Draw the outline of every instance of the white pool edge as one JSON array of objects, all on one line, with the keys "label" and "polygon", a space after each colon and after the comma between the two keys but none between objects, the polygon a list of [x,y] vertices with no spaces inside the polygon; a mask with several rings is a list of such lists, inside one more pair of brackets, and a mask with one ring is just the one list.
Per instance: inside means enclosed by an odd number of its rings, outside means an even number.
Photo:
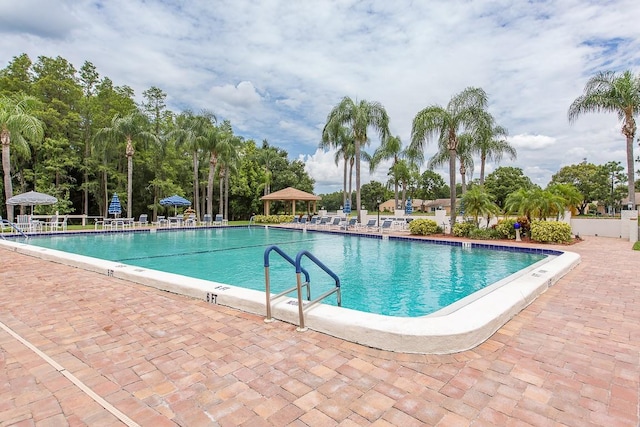
[{"label": "white pool edge", "polygon": [[[305,327],[353,342],[379,349],[405,353],[436,354],[449,354],[471,349],[483,342],[578,264],[581,258],[578,254],[565,251],[545,262],[536,264],[522,274],[452,312],[442,315],[415,317],[390,317],[322,304],[318,304],[305,311]],[[143,268],[11,241],[0,240],[0,246],[15,252],[125,280],[147,286],[264,316],[266,312],[264,292],[246,289],[226,284]],[[297,325],[299,321],[296,299],[285,297],[273,302],[272,315],[276,319]]]}]

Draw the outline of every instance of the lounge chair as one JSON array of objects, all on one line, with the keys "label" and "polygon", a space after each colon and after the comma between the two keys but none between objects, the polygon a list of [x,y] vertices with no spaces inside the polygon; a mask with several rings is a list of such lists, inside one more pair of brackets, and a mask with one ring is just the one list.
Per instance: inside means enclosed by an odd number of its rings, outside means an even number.
[{"label": "lounge chair", "polygon": [[317,216],[313,216],[308,223],[308,226],[312,227],[316,227],[319,221],[319,217]]},{"label": "lounge chair", "polygon": [[394,221],[390,219],[384,220],[381,226],[380,229],[382,233],[389,232],[390,232]]},{"label": "lounge chair", "polygon": [[370,231],[376,231],[378,227],[377,226],[377,220],[375,219],[369,219],[367,223],[358,227],[357,229],[361,230]]},{"label": "lounge chair", "polygon": [[168,222],[169,223],[165,216],[157,216],[157,220],[156,222],[152,222],[152,225],[155,225],[159,227],[163,227],[168,226]]},{"label": "lounge chair", "polygon": [[211,214],[205,214],[203,217],[203,219],[200,224],[206,226],[210,226],[212,222],[212,218]]},{"label": "lounge chair", "polygon": [[316,224],[316,228],[328,228],[330,224],[331,220],[331,217],[323,217],[320,221],[320,222]]},{"label": "lounge chair", "polygon": [[354,218],[350,218],[346,223],[340,227],[346,230],[351,229],[356,229],[358,228],[358,224],[357,219],[355,216]]},{"label": "lounge chair", "polygon": [[193,227],[197,225],[197,222],[195,214],[189,214],[185,221],[184,222],[184,226]]},{"label": "lounge chair", "polygon": [[329,225],[330,228],[334,228],[338,229],[341,228],[341,223],[346,223],[346,219],[344,218],[339,217],[335,217],[331,223]]},{"label": "lounge chair", "polygon": [[221,214],[216,214],[215,219],[212,224],[213,225],[228,225],[228,220],[224,219],[223,215]]}]

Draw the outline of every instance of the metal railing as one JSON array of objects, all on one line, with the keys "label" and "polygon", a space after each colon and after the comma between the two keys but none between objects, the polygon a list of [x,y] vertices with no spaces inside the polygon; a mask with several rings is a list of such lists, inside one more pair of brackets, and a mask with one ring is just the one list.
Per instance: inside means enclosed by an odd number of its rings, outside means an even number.
[{"label": "metal railing", "polygon": [[[19,234],[23,236],[26,240],[30,237],[27,235],[19,228],[13,223],[8,220],[4,219],[3,218],[0,222],[2,224],[7,224],[14,230]],[[6,240],[3,232],[0,236],[1,236],[3,240]],[[5,227],[0,225],[0,228],[1,226],[3,230],[4,228]]]},{"label": "metal railing", "polygon": [[[265,274],[266,314],[265,322],[273,322],[271,301],[297,290],[297,300],[299,319],[299,324],[298,331],[305,331],[304,311],[333,293],[337,293],[337,305],[341,306],[340,280],[338,276],[314,256],[306,250],[300,251],[297,255],[295,261],[276,245],[271,245],[265,250],[264,257]],[[276,252],[284,259],[294,266],[296,270],[296,286],[285,290],[271,297],[270,288],[269,259],[272,250]],[[312,301],[311,299],[310,274],[300,265],[303,257],[308,258],[333,278],[336,284],[334,288],[324,293]],[[308,302],[306,306],[303,303],[302,288],[306,288],[306,298]],[[305,277],[305,282],[302,281],[302,273]]]}]

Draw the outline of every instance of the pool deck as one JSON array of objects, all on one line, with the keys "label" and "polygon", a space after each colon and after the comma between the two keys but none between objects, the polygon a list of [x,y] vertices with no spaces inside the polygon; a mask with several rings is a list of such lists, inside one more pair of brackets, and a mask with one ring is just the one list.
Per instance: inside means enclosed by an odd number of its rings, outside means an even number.
[{"label": "pool deck", "polygon": [[138,285],[115,278],[0,249],[0,426],[129,425],[156,426],[335,426],[424,426],[532,426],[638,426],[640,375],[640,301],[638,271],[640,252],[631,251],[631,243],[619,239],[587,237],[583,242],[564,248],[581,255],[582,262],[475,349],[449,355],[402,354],[373,349],[313,331],[297,333],[294,325],[282,322],[266,323],[259,316]]}]

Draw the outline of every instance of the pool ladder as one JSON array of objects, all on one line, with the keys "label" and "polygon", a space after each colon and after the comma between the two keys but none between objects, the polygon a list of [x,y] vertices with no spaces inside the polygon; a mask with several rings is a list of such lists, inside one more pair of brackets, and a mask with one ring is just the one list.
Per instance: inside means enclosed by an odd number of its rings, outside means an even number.
[{"label": "pool ladder", "polygon": [[[6,219],[0,219],[0,224],[5,224],[9,225],[16,233],[22,235],[27,241],[30,237],[27,235],[19,228],[12,222]],[[4,233],[1,233],[0,235],[4,241],[5,240],[7,239],[4,237]]]},{"label": "pool ladder", "polygon": [[[299,327],[296,329],[301,332],[306,330],[304,319],[304,311],[330,295],[336,293],[338,306],[341,306],[341,298],[340,281],[339,277],[308,251],[304,250],[299,252],[294,260],[276,245],[271,245],[265,250],[264,257],[265,274],[266,314],[265,322],[273,322],[271,301],[297,290],[297,302],[299,318]],[[276,252],[284,259],[294,266],[296,270],[296,286],[288,289],[276,295],[271,296],[270,289],[269,258],[272,251]],[[307,257],[328,274],[335,280],[335,287],[324,293],[311,301],[310,277],[308,271],[301,266],[301,261],[303,257]],[[306,288],[306,298],[308,302],[305,306],[302,300],[302,288]],[[303,284],[301,276],[303,273],[305,277],[305,281]]]}]

